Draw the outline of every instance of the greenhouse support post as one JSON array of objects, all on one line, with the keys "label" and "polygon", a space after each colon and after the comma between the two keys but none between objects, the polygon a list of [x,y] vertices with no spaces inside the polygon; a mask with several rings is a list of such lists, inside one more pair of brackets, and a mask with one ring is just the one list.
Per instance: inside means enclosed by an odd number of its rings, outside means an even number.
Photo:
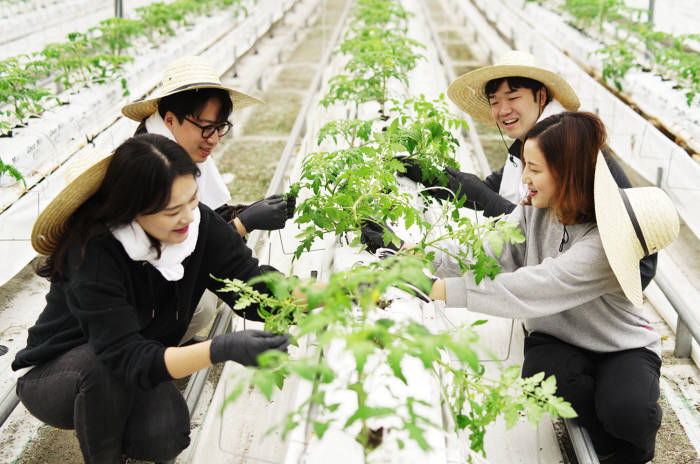
[{"label": "greenhouse support post", "polygon": [[114,3],[114,16],[117,17],[122,18],[123,16],[123,0],[115,0]]}]

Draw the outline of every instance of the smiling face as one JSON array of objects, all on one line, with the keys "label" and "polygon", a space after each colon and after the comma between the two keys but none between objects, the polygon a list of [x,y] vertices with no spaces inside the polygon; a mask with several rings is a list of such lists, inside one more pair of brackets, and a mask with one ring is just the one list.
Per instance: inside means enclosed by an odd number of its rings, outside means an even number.
[{"label": "smiling face", "polygon": [[488,95],[491,112],[494,119],[511,139],[521,139],[536,123],[545,106],[546,92],[544,88],[534,93],[531,89],[524,87],[515,89],[511,88],[507,80],[504,80],[495,92]]},{"label": "smiling face", "polygon": [[210,98],[207,102],[198,116],[193,114],[185,117],[181,123],[175,115],[175,114],[169,111],[164,116],[163,120],[174,136],[176,140],[187,152],[192,160],[197,163],[204,162],[211,153],[214,148],[219,142],[219,137],[217,131],[213,131],[212,135],[206,139],[202,137],[202,129],[188,120],[189,119],[202,126],[207,126],[216,124],[222,122],[217,119],[221,108],[221,104],[219,100],[215,98]]},{"label": "smiling face", "polygon": [[175,178],[171,190],[169,202],[164,209],[153,214],[137,215],[135,219],[149,235],[164,244],[182,242],[188,237],[189,225],[193,220],[193,212],[198,206],[197,186],[193,175],[182,175]]},{"label": "smiling face", "polygon": [[527,185],[529,198],[532,205],[538,208],[552,208],[556,206],[555,202],[558,188],[557,183],[551,171],[537,140],[528,138],[525,143],[523,149],[523,154],[524,164],[522,178],[522,182]]}]

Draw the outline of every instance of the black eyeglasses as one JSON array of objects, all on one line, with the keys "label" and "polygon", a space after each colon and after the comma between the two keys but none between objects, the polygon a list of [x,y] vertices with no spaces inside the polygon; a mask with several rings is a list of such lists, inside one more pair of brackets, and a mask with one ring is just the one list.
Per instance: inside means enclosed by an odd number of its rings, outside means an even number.
[{"label": "black eyeglasses", "polygon": [[208,125],[204,126],[186,117],[184,119],[196,126],[202,130],[202,138],[206,139],[210,138],[216,130],[218,137],[223,137],[231,130],[232,124],[228,121],[221,123],[212,125]]}]

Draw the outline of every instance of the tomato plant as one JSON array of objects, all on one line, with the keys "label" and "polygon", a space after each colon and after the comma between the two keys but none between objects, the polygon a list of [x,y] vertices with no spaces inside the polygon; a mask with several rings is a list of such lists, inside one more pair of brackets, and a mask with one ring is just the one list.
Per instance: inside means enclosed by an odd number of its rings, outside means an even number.
[{"label": "tomato plant", "polygon": [[12,110],[4,110],[4,115],[7,119],[0,121],[0,128],[4,131],[12,130],[12,125],[9,121],[13,116],[21,123],[31,114],[37,114],[43,111],[42,99],[49,94],[49,90],[36,86],[41,76],[41,71],[30,65],[24,66],[17,58],[13,57],[0,61],[0,103],[12,105]]},{"label": "tomato plant", "polygon": [[20,172],[14,166],[10,164],[5,164],[0,158],[0,177],[6,173],[18,181],[21,181],[26,189],[26,182],[24,178]]},{"label": "tomato plant", "polygon": [[334,103],[354,103],[355,109],[363,102],[375,101],[380,104],[380,113],[383,117],[387,98],[387,83],[393,79],[408,85],[407,74],[423,56],[413,50],[425,47],[421,44],[405,36],[406,20],[409,15],[398,3],[390,0],[381,0],[377,1],[365,0],[358,3],[358,9],[353,11],[350,28],[339,48],[338,52],[348,56],[348,61],[344,68],[344,73],[331,77],[329,92],[320,102],[324,107]]},{"label": "tomato plant", "polygon": [[116,17],[101,21],[99,27],[91,28],[90,31],[96,33],[98,41],[102,43],[113,55],[120,55],[122,51],[132,46],[131,39],[143,34],[144,25],[141,21]]},{"label": "tomato plant", "polygon": [[[383,303],[382,297],[389,288],[411,284],[427,292],[431,283],[423,271],[426,261],[416,256],[407,255],[391,257],[372,264],[333,274],[325,288],[315,287],[310,283],[272,273],[257,278],[268,283],[274,297],[263,296],[241,281],[225,281],[224,291],[234,291],[241,295],[237,309],[254,302],[268,304],[266,330],[293,332],[296,339],[306,336],[312,337],[321,354],[290,358],[284,353],[268,352],[260,357],[260,368],[248,370],[237,378],[232,393],[226,398],[224,406],[232,402],[250,385],[255,385],[269,401],[275,388],[280,388],[287,377],[296,375],[317,385],[296,409],[289,412],[283,422],[274,426],[282,429],[283,437],[308,419],[320,440],[331,425],[352,432],[363,448],[365,461],[383,440],[382,430],[376,426],[378,418],[390,417],[393,431],[402,431],[423,450],[431,449],[425,434],[431,429],[443,429],[429,417],[426,399],[404,388],[397,390],[398,385],[406,386],[417,370],[438,379],[439,388],[457,429],[469,431],[469,448],[483,453],[485,427],[503,413],[508,426],[512,426],[523,412],[535,424],[546,411],[553,416],[575,417],[569,404],[554,395],[556,384],[553,376],[545,380],[542,375],[520,380],[518,366],[506,368],[498,378],[488,378],[477,354],[484,352],[473,325],[461,326],[447,332],[432,333],[425,326],[409,319],[395,320],[386,316],[391,307]],[[331,400],[340,391],[354,394],[355,406],[348,417],[335,414],[340,404]],[[291,290],[296,286],[309,297],[305,305],[294,300]],[[389,392],[389,399],[378,400],[377,389]],[[312,403],[316,413],[310,418],[305,411]],[[348,363],[356,368],[348,375],[346,367]],[[406,445],[399,438],[399,446]]]},{"label": "tomato plant", "polygon": [[335,76],[330,79],[330,88],[327,94],[321,102],[325,106],[334,103],[343,103],[354,102],[356,106],[364,102],[375,101],[380,104],[380,114],[384,115],[384,106],[387,100],[387,84],[392,78],[408,85],[407,73],[422,56],[415,53],[412,49],[423,47],[423,45],[399,35],[394,31],[387,30],[376,27],[365,27],[354,31],[353,35],[345,40],[340,47],[340,52],[351,55],[344,68],[346,73]]},{"label": "tomato plant", "polygon": [[599,32],[601,32],[606,21],[619,21],[622,17],[622,12],[627,9],[623,0],[565,0],[564,7],[584,29],[589,27],[595,24],[598,28]]}]

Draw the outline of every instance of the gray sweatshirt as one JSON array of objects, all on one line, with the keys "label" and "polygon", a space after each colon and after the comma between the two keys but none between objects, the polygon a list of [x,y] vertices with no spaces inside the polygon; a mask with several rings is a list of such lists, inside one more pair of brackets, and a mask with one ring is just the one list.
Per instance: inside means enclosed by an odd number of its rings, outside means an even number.
[{"label": "gray sweatshirt", "polygon": [[519,244],[505,244],[499,262],[503,270],[495,279],[485,278],[477,286],[471,273],[462,275],[454,259],[444,252],[437,251],[434,262],[436,275],[445,278],[447,307],[464,307],[471,311],[502,317],[525,319],[525,328],[531,332],[542,332],[579,347],[598,352],[611,352],[644,347],[660,355],[660,336],[625,296],[608,263],[595,222],[566,226],[569,238],[560,251],[564,227],[552,214],[552,210],[519,205],[504,220],[518,223],[527,241]]}]

